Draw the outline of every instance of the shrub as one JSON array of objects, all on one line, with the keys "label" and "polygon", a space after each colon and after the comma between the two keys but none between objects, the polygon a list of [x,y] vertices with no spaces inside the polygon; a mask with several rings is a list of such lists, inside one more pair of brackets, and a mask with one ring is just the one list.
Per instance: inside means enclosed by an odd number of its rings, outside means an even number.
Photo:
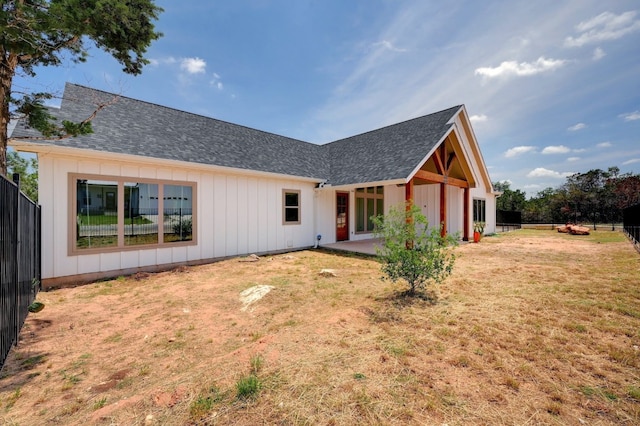
[{"label": "shrub", "polygon": [[457,239],[453,236],[441,237],[439,228],[430,228],[428,221],[417,206],[411,203],[406,206],[398,207],[392,207],[387,215],[374,218],[375,228],[374,232],[376,236],[382,238],[382,246],[377,248],[377,253],[382,263],[381,269],[387,278],[394,282],[404,280],[409,286],[408,294],[413,297],[417,291],[423,291],[427,284],[431,282],[439,284],[451,274],[455,258],[450,249],[452,245],[457,245]]},{"label": "shrub", "polygon": [[187,237],[192,234],[192,219],[184,219],[180,220],[173,224],[173,233],[179,236],[183,241]]}]

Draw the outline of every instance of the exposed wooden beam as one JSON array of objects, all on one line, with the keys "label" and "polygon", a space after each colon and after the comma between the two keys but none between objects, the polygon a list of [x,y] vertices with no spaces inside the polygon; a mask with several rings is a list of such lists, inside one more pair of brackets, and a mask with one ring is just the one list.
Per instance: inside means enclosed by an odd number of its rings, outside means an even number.
[{"label": "exposed wooden beam", "polygon": [[452,154],[451,152],[447,161],[446,168],[447,176],[449,172],[450,171],[454,161],[457,159],[455,152],[452,152]]},{"label": "exposed wooden beam", "polygon": [[437,172],[444,175],[445,174],[445,170],[444,165],[442,159],[440,155],[439,149],[437,149],[432,156],[433,157]]},{"label": "exposed wooden beam", "polygon": [[414,176],[416,178],[422,179],[430,182],[437,183],[445,183],[449,185],[456,186],[462,188],[468,188],[469,186],[468,182],[457,178],[449,177],[438,174],[433,172],[422,170],[418,170]]},{"label": "exposed wooden beam", "polygon": [[442,174],[445,174],[446,170],[444,166],[444,162],[447,157],[448,150],[446,145],[447,141],[448,140],[444,140],[439,147],[439,155],[443,166],[443,170]]}]

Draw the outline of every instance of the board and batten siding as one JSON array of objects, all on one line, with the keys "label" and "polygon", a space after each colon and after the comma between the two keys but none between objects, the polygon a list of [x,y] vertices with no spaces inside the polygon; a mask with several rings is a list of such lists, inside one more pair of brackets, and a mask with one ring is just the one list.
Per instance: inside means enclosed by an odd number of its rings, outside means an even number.
[{"label": "board and batten siding", "polygon": [[[213,171],[119,161],[105,161],[48,154],[39,154],[39,198],[42,209],[42,276],[44,286],[53,279],[61,283],[76,281],[141,269],[188,263],[198,263],[232,256],[281,251],[309,247],[315,243],[314,214],[314,182],[268,176],[245,175],[241,173]],[[70,192],[69,177],[71,173],[171,181],[192,182],[196,184],[196,244],[161,248],[128,249],[124,251],[71,255],[68,250],[69,238]],[[283,224],[282,189],[300,191],[301,224]]]}]

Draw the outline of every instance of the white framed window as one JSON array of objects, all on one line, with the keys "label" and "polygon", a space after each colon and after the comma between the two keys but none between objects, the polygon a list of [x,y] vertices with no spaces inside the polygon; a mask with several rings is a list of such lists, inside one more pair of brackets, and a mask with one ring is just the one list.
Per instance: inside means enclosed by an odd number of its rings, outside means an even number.
[{"label": "white framed window", "polygon": [[377,187],[356,188],[355,195],[356,207],[355,211],[356,219],[356,233],[368,233],[373,232],[374,226],[372,219],[373,217],[384,214],[384,186],[375,186]]},{"label": "white framed window", "polygon": [[301,223],[301,190],[295,190],[283,189],[283,225],[293,225]]}]

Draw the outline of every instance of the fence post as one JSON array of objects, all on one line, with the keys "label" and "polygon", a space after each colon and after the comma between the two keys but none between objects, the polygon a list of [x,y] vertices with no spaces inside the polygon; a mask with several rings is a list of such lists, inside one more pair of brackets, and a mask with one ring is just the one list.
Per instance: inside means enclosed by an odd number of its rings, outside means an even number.
[{"label": "fence post", "polygon": [[12,175],[13,181],[16,185],[15,200],[15,212],[16,216],[14,248],[15,248],[15,270],[14,277],[16,289],[15,300],[15,334],[16,336],[14,344],[17,348],[21,324],[20,317],[21,313],[19,308],[21,302],[20,279],[20,224],[21,220],[20,209],[20,176],[17,172]]}]

